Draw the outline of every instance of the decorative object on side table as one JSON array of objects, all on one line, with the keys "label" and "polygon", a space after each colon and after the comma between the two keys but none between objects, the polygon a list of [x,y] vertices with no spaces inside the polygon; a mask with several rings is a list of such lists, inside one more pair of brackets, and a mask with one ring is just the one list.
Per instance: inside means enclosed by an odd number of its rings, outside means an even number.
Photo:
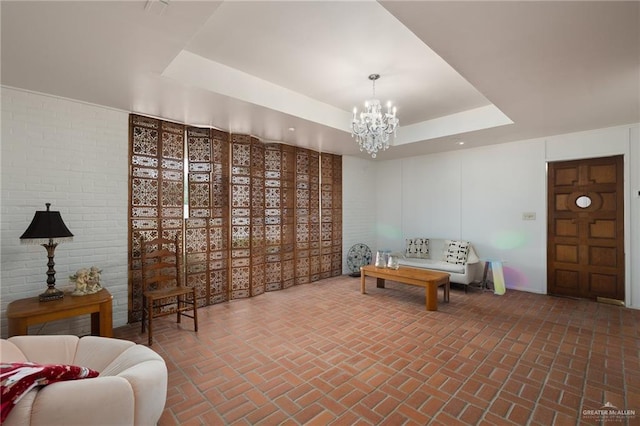
[{"label": "decorative object on side table", "polygon": [[95,266],[91,266],[93,267],[80,269],[73,275],[69,277],[72,282],[75,283],[75,291],[70,294],[73,296],[82,296],[96,293],[102,289],[100,282],[100,275],[102,271]]},{"label": "decorative object on side table", "polygon": [[387,268],[396,270],[399,269],[399,259],[398,255],[394,254],[390,254],[388,257],[387,266]]},{"label": "decorative object on side table", "polygon": [[376,257],[375,266],[379,268],[383,268],[387,267],[389,259],[390,254],[391,256],[391,251],[389,250],[378,250],[376,254]]},{"label": "decorative object on side table", "polygon": [[366,244],[359,243],[352,246],[349,251],[347,257],[347,266],[350,272],[350,277],[360,277],[360,267],[366,265],[370,264],[372,259],[372,254],[370,249]]},{"label": "decorative object on side table", "polygon": [[55,288],[54,250],[59,243],[72,240],[73,235],[65,225],[59,211],[50,211],[51,203],[46,203],[46,211],[36,211],[31,223],[27,229],[20,238],[21,243],[42,245],[47,251],[48,260],[47,283],[47,290],[39,296],[40,301],[48,301],[62,299],[65,294],[60,290]]}]

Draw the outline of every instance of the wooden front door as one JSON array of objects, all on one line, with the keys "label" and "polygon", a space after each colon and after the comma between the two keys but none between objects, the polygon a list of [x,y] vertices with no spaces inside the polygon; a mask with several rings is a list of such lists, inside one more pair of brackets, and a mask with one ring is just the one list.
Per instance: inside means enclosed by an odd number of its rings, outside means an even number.
[{"label": "wooden front door", "polygon": [[610,157],[573,161],[553,162],[548,164],[548,226],[547,271],[548,294],[594,299],[600,297],[625,301],[624,234],[623,156]]}]

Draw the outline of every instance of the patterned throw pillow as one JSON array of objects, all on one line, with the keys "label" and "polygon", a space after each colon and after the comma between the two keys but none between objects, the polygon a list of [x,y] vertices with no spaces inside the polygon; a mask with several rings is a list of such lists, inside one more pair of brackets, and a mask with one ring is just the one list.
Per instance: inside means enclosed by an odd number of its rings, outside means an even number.
[{"label": "patterned throw pillow", "polygon": [[470,243],[466,241],[451,240],[450,242],[445,255],[445,262],[453,264],[465,264],[467,261],[469,251]]},{"label": "patterned throw pillow", "polygon": [[429,239],[425,238],[415,238],[411,239],[406,239],[406,245],[405,256],[408,258],[429,258]]}]

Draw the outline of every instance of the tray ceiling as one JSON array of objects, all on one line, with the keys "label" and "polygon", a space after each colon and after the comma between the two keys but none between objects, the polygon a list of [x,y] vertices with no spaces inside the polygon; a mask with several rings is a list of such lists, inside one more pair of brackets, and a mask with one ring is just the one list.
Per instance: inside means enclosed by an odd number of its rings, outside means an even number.
[{"label": "tray ceiling", "polygon": [[640,11],[638,2],[376,2],[169,1],[165,0],[111,2],[1,1],[1,84],[182,122],[254,135],[266,141],[277,141],[345,155],[361,155],[348,129],[353,107],[371,97],[370,73],[380,73],[375,95],[383,102],[390,100],[397,106],[401,125],[395,147],[377,156],[381,160],[632,123],[640,121]]}]

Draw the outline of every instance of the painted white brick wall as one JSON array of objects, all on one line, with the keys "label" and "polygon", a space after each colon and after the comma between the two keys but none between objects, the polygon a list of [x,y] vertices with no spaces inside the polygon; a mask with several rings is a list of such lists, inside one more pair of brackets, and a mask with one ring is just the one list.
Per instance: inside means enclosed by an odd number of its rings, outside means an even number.
[{"label": "painted white brick wall", "polygon": [[347,267],[347,255],[350,248],[357,243],[362,243],[369,246],[375,256],[376,246],[376,202],[377,198],[376,183],[376,163],[372,161],[349,156],[343,156],[343,263],[343,273],[348,275],[349,271]]},{"label": "painted white brick wall", "polygon": [[[80,268],[94,265],[101,268],[104,285],[114,296],[113,307],[114,327],[126,324],[128,284],[127,264],[128,148],[128,112],[116,110],[57,97],[1,87],[1,125],[0,176],[1,198],[0,205],[1,241],[0,245],[1,335],[7,337],[6,308],[12,300],[39,295],[46,287],[47,256],[44,247],[20,244],[19,238],[29,224],[36,210],[44,210],[46,201],[52,203],[52,210],[60,211],[64,221],[74,235],[73,241],[60,244],[55,250],[56,287],[63,289],[73,287],[68,277]],[[78,318],[58,321],[31,327],[29,334],[90,334],[89,315]]]}]

